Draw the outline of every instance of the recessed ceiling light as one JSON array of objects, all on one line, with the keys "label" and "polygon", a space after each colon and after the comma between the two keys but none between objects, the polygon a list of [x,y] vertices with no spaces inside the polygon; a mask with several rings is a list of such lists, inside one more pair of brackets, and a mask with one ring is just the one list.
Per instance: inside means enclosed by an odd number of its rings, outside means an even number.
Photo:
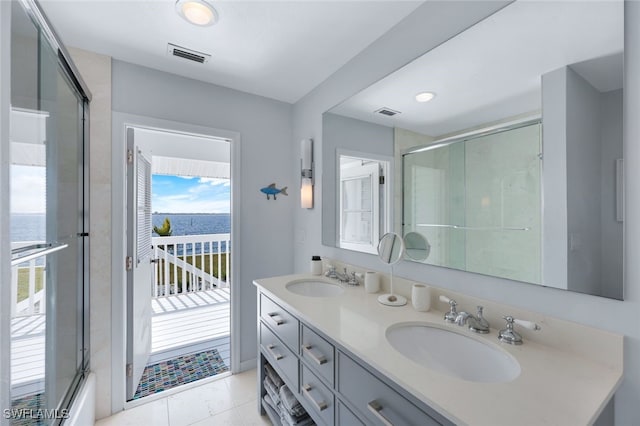
[{"label": "recessed ceiling light", "polygon": [[415,98],[417,102],[421,102],[422,103],[427,102],[431,100],[435,97],[435,94],[431,92],[421,92],[416,95]]},{"label": "recessed ceiling light", "polygon": [[216,10],[207,2],[203,0],[177,0],[176,5],[176,10],[179,15],[192,24],[200,26],[209,26],[215,24],[218,20],[218,16]]}]

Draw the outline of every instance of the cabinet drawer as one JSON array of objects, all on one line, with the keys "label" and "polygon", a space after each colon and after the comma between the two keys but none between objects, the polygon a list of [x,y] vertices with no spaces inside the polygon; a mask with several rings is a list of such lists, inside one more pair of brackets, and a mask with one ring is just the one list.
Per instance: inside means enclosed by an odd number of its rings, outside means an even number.
[{"label": "cabinet drawer", "polygon": [[343,403],[337,402],[337,419],[336,424],[339,426],[365,426],[357,417],[357,416],[350,411]]},{"label": "cabinet drawer", "polygon": [[391,424],[395,426],[406,425],[439,425],[440,423],[435,420],[366,370],[343,353],[338,352],[338,361],[337,390],[359,411],[358,415],[365,419],[365,423],[371,425],[386,425]]},{"label": "cabinet drawer", "polygon": [[268,327],[260,322],[260,349],[269,362],[285,381],[294,393],[297,391],[298,377],[298,359],[276,336]]},{"label": "cabinet drawer", "polygon": [[334,425],[334,415],[335,411],[333,394],[329,388],[324,385],[310,369],[303,365],[301,374],[300,391],[305,402],[305,406],[315,420],[320,419],[323,424],[330,425]]},{"label": "cabinet drawer", "polygon": [[299,349],[298,334],[298,320],[277,304],[261,293],[260,304],[260,315],[262,319],[293,352],[297,354]]},{"label": "cabinet drawer", "polygon": [[301,353],[302,357],[307,363],[317,374],[323,378],[332,386],[334,385],[334,379],[335,353],[334,346],[328,342],[306,326],[302,325]]}]

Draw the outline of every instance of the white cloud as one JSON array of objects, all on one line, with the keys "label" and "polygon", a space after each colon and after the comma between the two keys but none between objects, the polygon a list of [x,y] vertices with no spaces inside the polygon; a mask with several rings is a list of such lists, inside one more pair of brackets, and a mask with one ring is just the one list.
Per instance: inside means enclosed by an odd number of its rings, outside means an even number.
[{"label": "white cloud", "polygon": [[16,213],[46,213],[46,182],[45,167],[26,166],[12,165],[10,169],[10,202],[11,212]]},{"label": "white cloud", "polygon": [[211,186],[222,185],[226,187],[230,187],[230,179],[216,178],[201,177],[198,182],[203,184],[207,183],[211,185]]}]

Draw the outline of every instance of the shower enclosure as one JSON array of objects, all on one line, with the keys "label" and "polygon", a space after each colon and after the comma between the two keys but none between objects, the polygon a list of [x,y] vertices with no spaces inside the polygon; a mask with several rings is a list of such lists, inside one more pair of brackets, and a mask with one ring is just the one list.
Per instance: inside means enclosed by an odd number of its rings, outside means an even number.
[{"label": "shower enclosure", "polygon": [[[3,371],[8,365],[9,374],[3,374],[0,392],[3,405],[3,421],[13,424],[60,424],[69,414],[68,410],[89,366],[88,279],[88,124],[90,94],[37,3],[31,0],[12,0],[9,5],[4,4],[0,16],[4,22],[10,22],[10,54],[2,48],[3,64],[3,77],[10,70],[9,104],[4,90],[2,129],[9,123],[9,132],[3,131],[1,156],[4,179],[0,179],[4,196],[0,213],[4,225],[0,241],[9,245],[10,258],[2,256],[2,322],[3,342],[10,342],[0,347]],[[3,29],[1,36],[5,47],[7,34]]]},{"label": "shower enclosure", "polygon": [[527,122],[465,137],[453,138],[444,143],[437,143],[414,150],[403,156],[404,189],[403,202],[404,233],[419,232],[429,241],[431,252],[425,263],[521,281],[541,283],[541,166],[541,125],[538,120]]}]

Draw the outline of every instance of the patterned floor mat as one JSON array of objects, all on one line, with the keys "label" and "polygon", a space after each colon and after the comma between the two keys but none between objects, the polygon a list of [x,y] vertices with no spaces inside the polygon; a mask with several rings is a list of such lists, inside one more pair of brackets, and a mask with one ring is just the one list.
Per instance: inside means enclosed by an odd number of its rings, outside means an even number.
[{"label": "patterned floor mat", "polygon": [[229,369],[226,365],[216,349],[213,349],[205,351],[187,355],[147,366],[144,371],[136,392],[133,399],[137,399],[181,385],[229,371]]},{"label": "patterned floor mat", "polygon": [[[28,426],[42,425],[46,424],[44,419],[38,419],[40,410],[44,409],[44,393],[38,393],[14,399],[11,403],[10,422],[12,426]],[[6,416],[7,413],[2,413]]]}]

